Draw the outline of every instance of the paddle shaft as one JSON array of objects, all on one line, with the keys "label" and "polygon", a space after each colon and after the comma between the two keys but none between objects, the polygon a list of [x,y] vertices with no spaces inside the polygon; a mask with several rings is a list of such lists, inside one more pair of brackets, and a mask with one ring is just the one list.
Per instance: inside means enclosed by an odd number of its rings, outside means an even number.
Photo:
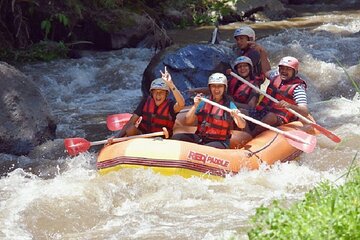
[{"label": "paddle shaft", "polygon": [[[295,115],[308,124],[310,124],[326,136],[335,142],[340,142],[341,140],[340,138],[328,130],[312,121],[294,110],[290,108],[286,108],[288,111]],[[276,103],[279,103],[279,101],[275,98],[265,92],[246,80],[235,73],[231,71],[230,74],[231,75],[252,88],[256,91],[262,94],[268,98],[272,101]]]},{"label": "paddle shaft", "polygon": [[[229,74],[233,76],[236,78],[249,86],[258,92],[262,94],[268,98],[272,101],[276,103],[280,103],[278,102],[280,101],[270,95],[268,94],[264,91],[254,85],[241,77],[235,73],[233,72],[232,72]],[[299,113],[294,110],[290,108],[286,108],[288,111],[300,118],[309,124],[313,124],[313,122]]]},{"label": "paddle shaft", "polygon": [[[244,114],[240,113],[238,113],[238,115],[245,119],[250,121],[263,127],[278,133],[286,136],[296,141],[297,141],[301,142],[305,144],[309,144],[309,143],[298,137],[293,135],[274,127],[257,120],[250,117]],[[233,111],[229,108],[217,103],[210,100],[202,97],[201,100],[208,103],[213,105],[224,110],[228,112],[229,112]]]},{"label": "paddle shaft", "polygon": [[[115,142],[119,142],[128,140],[136,138],[148,138],[165,135],[165,136],[168,134],[164,132],[166,131],[158,131],[160,132],[156,132],[145,134],[131,136],[119,138],[115,138],[111,141]],[[100,145],[108,143],[108,140],[100,140],[102,141],[98,141],[90,142],[90,146]]]}]

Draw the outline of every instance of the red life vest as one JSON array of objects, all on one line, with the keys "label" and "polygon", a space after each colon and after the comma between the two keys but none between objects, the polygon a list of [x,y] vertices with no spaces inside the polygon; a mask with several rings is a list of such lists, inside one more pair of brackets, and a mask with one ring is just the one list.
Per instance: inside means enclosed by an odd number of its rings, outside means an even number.
[{"label": "red life vest", "polygon": [[163,103],[158,106],[155,105],[155,102],[152,97],[148,97],[148,98],[143,107],[142,112],[143,110],[142,118],[143,118],[139,126],[139,129],[144,133],[150,133],[160,131],[162,131],[162,127],[166,127],[169,132],[170,136],[172,133],[173,128],[175,120],[176,119],[173,119],[170,113],[170,103],[169,99],[166,99]]},{"label": "red life vest", "polygon": [[[228,93],[232,96],[235,101],[240,103],[247,104],[255,94],[253,94],[252,89],[251,87],[237,79],[238,78],[233,77],[228,83]],[[248,81],[254,85],[259,87],[260,83],[263,81],[263,77],[262,79],[260,75],[259,77],[255,77],[255,79]]]},{"label": "red life vest", "polygon": [[[291,104],[296,104],[296,103],[293,97],[294,89],[300,85],[304,85],[306,90],[306,82],[298,77],[292,79],[287,81],[282,81],[279,75],[275,79],[271,80],[266,92],[275,98],[280,101],[283,100]],[[283,119],[284,123],[288,123],[288,122],[296,120],[296,116],[284,108],[277,107],[274,102],[266,97],[264,97],[260,104],[255,108],[259,111],[265,109],[274,113],[278,116]]]},{"label": "red life vest", "polygon": [[[205,103],[202,109],[197,114],[198,125],[196,133],[203,139],[208,140],[221,141],[225,141],[231,137],[231,132],[230,132],[233,128],[233,122],[231,115],[227,112],[219,108],[208,103]],[[219,104],[229,107],[230,101],[222,99]]]}]

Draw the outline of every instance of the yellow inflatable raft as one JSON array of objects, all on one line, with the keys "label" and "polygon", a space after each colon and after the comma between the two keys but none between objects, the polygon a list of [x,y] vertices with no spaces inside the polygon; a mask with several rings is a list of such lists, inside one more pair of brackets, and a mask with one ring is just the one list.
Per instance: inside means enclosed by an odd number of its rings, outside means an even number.
[{"label": "yellow inflatable raft", "polygon": [[[186,178],[194,176],[210,178],[215,178],[224,177],[229,174],[236,174],[243,169],[257,169],[263,162],[270,165],[277,161],[285,162],[296,159],[302,152],[297,148],[290,144],[284,135],[268,130],[248,142],[239,149],[219,149],[202,145],[169,139],[155,138],[139,138],[117,143],[104,147],[100,152],[97,161],[97,167],[100,174],[104,174],[124,168],[146,168],[165,175],[180,175]],[[298,122],[292,122],[278,128],[286,132],[294,130],[303,129],[302,123]],[[182,131],[177,127],[176,132]],[[185,128],[184,132],[188,131]]]}]

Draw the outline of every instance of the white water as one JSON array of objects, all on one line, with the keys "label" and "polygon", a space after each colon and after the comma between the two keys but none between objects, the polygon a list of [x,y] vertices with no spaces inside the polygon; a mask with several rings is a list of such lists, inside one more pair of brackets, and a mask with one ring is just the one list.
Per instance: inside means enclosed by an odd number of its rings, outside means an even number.
[{"label": "white water", "polygon": [[[339,60],[354,80],[359,84],[359,55],[360,39],[339,35],[340,30],[352,33],[360,30],[359,18],[349,18],[347,23],[326,21],[314,30],[299,31],[293,30],[261,39],[260,43],[268,49],[273,67],[283,55],[295,55],[301,62],[301,73],[309,82],[309,95],[310,109],[319,124],[331,130],[343,139],[342,143],[336,144],[323,136],[319,135],[317,149],[312,154],[303,154],[297,162],[277,164],[270,168],[265,166],[256,171],[245,171],[221,181],[213,181],[196,178],[187,179],[177,176],[167,177],[155,174],[150,171],[134,170],[119,171],[103,176],[98,175],[95,168],[96,153],[88,153],[73,158],[59,159],[67,165],[54,178],[45,180],[18,169],[5,178],[0,178],[0,239],[179,239],[246,239],[246,231],[251,225],[250,218],[261,204],[268,205],[273,199],[284,199],[287,204],[302,199],[306,192],[324,179],[341,185],[343,179],[337,180],[346,171],[359,148],[360,134],[360,99],[356,98],[354,88],[333,57]],[[95,53],[76,60],[66,60],[23,66],[21,70],[32,76],[48,100],[58,121],[58,137],[63,138],[76,136],[88,138],[97,124],[104,121],[108,114],[123,112],[131,112],[141,98],[140,85],[142,74],[153,54],[152,50],[140,49],[127,49],[105,53]],[[103,135],[111,134],[104,129]]]}]

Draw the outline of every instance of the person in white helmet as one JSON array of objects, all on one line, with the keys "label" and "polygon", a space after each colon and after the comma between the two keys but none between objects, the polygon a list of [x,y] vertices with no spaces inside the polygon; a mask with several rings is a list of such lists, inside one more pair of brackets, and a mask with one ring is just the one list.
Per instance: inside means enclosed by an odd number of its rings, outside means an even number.
[{"label": "person in white helmet", "polygon": [[266,50],[259,44],[255,42],[255,31],[251,27],[247,26],[242,27],[238,28],[234,31],[234,37],[236,44],[237,49],[235,51],[238,56],[245,56],[249,57],[252,61],[254,74],[257,76],[261,76],[261,73],[265,73],[271,69],[270,63],[268,57]]},{"label": "person in white helmet", "polygon": [[[185,106],[185,102],[184,98],[173,82],[171,76],[165,66],[165,71],[161,73],[163,78],[158,78],[152,81],[150,88],[150,96],[141,101],[127,124],[123,128],[118,135],[118,137],[136,135],[162,131],[162,127],[166,127],[171,137],[177,113]],[[170,91],[173,93],[175,100],[169,98]]]},{"label": "person in white helmet", "polygon": [[232,112],[230,113],[208,103],[201,101],[202,94],[195,95],[194,104],[187,113],[185,119],[185,123],[189,125],[193,124],[197,119],[197,129],[195,134],[189,133],[182,133],[174,134],[173,139],[197,143],[217,148],[225,149],[230,147],[231,132],[235,123],[240,129],[245,128],[246,121],[236,113],[240,112],[235,105],[226,94],[227,86],[227,79],[225,75],[221,73],[214,73],[209,77],[208,84],[210,92],[210,100],[232,109]]},{"label": "person in white helmet", "polygon": [[[290,108],[308,118],[309,112],[307,105],[306,82],[297,75],[299,67],[299,60],[291,56],[286,56],[281,59],[278,65],[278,71],[268,71],[265,76],[271,81],[266,92],[273,97],[279,101],[278,105],[266,97],[265,97],[256,108],[257,112],[253,117],[265,123],[273,126],[277,126],[297,120],[297,117],[285,108]],[[254,137],[265,129],[261,126],[257,125],[251,133]]]},{"label": "person in white helmet", "polygon": [[[228,82],[228,94],[233,97],[235,103],[238,108],[249,110],[255,108],[258,101],[259,94],[249,86],[239,80],[235,77],[232,77]],[[253,64],[251,59],[245,56],[240,56],[235,59],[232,65],[232,67],[237,74],[244,79],[256,86],[260,87],[263,77],[254,76],[253,71]]]}]

